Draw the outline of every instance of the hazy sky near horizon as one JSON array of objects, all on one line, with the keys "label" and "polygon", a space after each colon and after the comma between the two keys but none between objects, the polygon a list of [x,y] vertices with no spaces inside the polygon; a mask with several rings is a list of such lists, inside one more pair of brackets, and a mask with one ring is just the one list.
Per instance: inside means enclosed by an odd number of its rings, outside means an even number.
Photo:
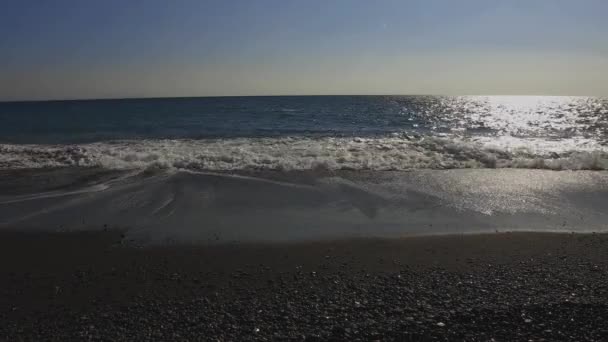
[{"label": "hazy sky near horizon", "polygon": [[459,0],[377,0],[174,0],[94,0],[1,0],[0,5],[0,100],[180,96],[323,94],[439,94],[608,95],[608,0]]}]

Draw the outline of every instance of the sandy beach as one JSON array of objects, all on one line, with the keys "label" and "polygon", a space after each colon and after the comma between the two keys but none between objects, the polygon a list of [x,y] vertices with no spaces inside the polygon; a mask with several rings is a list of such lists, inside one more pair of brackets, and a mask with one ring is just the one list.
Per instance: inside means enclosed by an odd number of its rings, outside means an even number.
[{"label": "sandy beach", "polygon": [[93,168],[4,171],[0,187],[0,316],[0,340],[94,340],[98,341],[169,340],[191,341],[292,340],[386,340],[409,341],[444,340],[492,341],[537,340],[607,340],[608,251],[605,200],[608,196],[607,172],[527,170],[420,170],[404,172],[362,172],[319,170],[300,172],[199,173],[175,170],[111,171]]},{"label": "sandy beach", "polygon": [[608,236],[600,234],[507,233],[404,238],[400,239],[362,239],[272,244],[229,244],[210,246],[179,245],[138,248],[124,244],[122,232],[105,231],[73,233],[28,233],[2,232],[0,240],[0,274],[2,278],[0,338],[7,341],[28,340],[393,340],[413,341],[436,340],[605,340],[608,334],[604,319],[608,314],[608,285],[605,275],[608,270]]}]

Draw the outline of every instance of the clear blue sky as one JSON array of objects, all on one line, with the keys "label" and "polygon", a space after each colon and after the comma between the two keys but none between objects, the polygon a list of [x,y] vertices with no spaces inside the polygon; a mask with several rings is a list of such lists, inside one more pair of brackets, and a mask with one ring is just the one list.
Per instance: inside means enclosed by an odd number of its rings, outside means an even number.
[{"label": "clear blue sky", "polygon": [[379,1],[365,0],[174,0],[94,0],[1,0],[0,5],[0,100],[23,99],[225,95],[304,94],[511,94],[608,95],[608,1],[604,0],[459,0]]}]

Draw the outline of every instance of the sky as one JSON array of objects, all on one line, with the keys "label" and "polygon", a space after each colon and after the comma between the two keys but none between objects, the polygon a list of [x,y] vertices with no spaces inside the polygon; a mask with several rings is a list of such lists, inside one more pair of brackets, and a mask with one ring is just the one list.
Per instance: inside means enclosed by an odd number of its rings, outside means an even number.
[{"label": "sky", "polygon": [[0,0],[0,100],[254,95],[371,94],[538,95],[575,95],[608,96],[608,1],[604,0],[323,0],[52,0]]}]

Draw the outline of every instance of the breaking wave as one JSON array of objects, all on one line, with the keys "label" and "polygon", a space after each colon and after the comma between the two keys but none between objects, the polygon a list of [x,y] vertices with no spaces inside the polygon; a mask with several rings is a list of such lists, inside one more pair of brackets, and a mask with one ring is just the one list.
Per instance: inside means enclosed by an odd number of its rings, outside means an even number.
[{"label": "breaking wave", "polygon": [[74,145],[32,145],[0,144],[0,169],[11,169],[62,167],[101,167],[111,169],[167,168],[208,171],[267,170],[304,170],[317,169],[340,170],[398,170],[421,169],[488,168],[530,168],[564,170],[608,170],[608,149],[591,141],[557,141],[508,138],[468,140],[450,137],[409,136],[402,133],[388,136],[366,138],[348,137],[295,137],[183,140],[142,140],[103,142]]}]

